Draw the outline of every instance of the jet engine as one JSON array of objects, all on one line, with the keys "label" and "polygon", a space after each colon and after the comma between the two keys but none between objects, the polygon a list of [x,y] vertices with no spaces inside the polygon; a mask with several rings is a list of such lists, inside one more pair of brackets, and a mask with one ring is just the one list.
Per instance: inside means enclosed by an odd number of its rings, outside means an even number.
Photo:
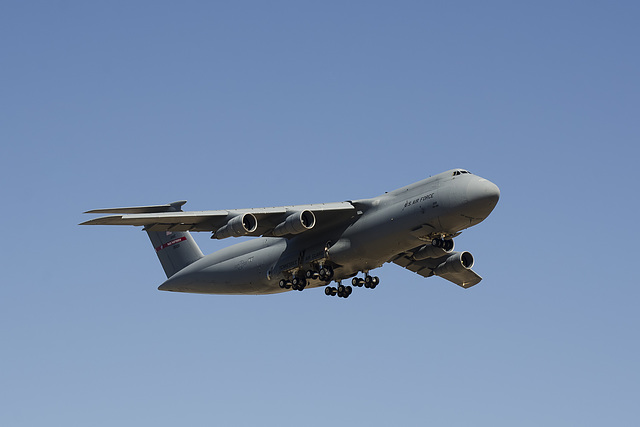
[{"label": "jet engine", "polygon": [[472,268],[474,263],[474,259],[471,253],[465,251],[463,252],[453,252],[446,260],[446,261],[437,266],[434,270],[434,274],[440,276],[444,274],[451,273],[458,273]]},{"label": "jet engine", "polygon": [[413,255],[414,260],[422,260],[430,258],[438,258],[444,256],[449,253],[453,252],[453,242],[452,240],[451,249],[446,249],[442,247],[438,247],[431,244],[425,245],[420,248]]},{"label": "jet engine", "polygon": [[281,223],[274,228],[272,234],[277,237],[278,237],[290,234],[298,234],[308,230],[314,227],[316,222],[314,214],[311,211],[305,210],[304,211],[300,211],[290,215]]},{"label": "jet engine", "polygon": [[215,231],[211,238],[222,239],[229,237],[237,237],[247,235],[255,231],[258,226],[258,222],[255,216],[248,212],[247,214],[239,215],[233,218],[225,225]]}]

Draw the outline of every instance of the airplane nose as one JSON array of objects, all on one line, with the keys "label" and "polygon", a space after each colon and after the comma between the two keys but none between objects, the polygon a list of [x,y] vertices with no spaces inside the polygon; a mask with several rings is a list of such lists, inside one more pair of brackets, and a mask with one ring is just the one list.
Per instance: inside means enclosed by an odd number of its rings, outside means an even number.
[{"label": "airplane nose", "polygon": [[471,182],[467,188],[467,199],[472,210],[471,215],[472,217],[485,219],[489,215],[496,205],[500,197],[500,189],[492,182],[482,178],[478,180]]}]

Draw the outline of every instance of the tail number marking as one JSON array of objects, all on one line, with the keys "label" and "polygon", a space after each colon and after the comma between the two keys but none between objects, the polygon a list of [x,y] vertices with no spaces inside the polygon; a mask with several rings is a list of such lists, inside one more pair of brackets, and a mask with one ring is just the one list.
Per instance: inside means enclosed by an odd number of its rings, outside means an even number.
[{"label": "tail number marking", "polygon": [[182,236],[184,237],[178,238],[163,244],[155,248],[156,252],[160,252],[159,251],[171,246],[179,243],[186,240],[186,237]]}]

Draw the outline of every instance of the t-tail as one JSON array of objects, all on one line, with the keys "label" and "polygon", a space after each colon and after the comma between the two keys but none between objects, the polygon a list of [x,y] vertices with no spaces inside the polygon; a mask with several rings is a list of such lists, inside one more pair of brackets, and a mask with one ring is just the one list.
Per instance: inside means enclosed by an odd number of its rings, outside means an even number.
[{"label": "t-tail", "polygon": [[152,231],[146,230],[162,266],[168,278],[189,265],[203,257],[203,254],[191,235],[188,231],[183,232],[161,231]]},{"label": "t-tail", "polygon": [[[202,252],[193,238],[188,231],[176,231],[166,230],[170,225],[154,224],[145,228],[168,279],[182,269],[203,257]],[[130,207],[102,209],[91,210],[85,213],[98,213],[121,214],[116,216],[99,218],[85,222],[83,225],[103,224],[108,225],[113,224],[112,220],[119,219],[126,214],[153,214],[165,212],[180,212],[186,201],[179,201],[165,205]]]}]

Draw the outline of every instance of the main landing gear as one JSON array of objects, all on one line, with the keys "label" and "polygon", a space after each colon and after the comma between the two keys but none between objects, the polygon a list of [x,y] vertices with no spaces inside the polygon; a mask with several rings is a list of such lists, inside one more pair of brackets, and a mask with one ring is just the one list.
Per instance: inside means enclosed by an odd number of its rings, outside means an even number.
[{"label": "main landing gear", "polygon": [[376,286],[380,283],[380,279],[377,276],[375,277],[370,276],[367,274],[364,279],[359,278],[355,277],[352,280],[352,285],[357,287],[361,287],[363,286],[366,288],[375,289]]},{"label": "main landing gear", "polygon": [[280,288],[285,289],[291,289],[300,291],[304,290],[307,285],[307,280],[304,278],[295,277],[290,281],[283,279],[280,280],[279,283]]},{"label": "main landing gear", "polygon": [[[325,288],[325,295],[329,296],[333,296],[337,295],[338,297],[347,298],[349,297],[353,290],[352,286],[343,286],[340,281],[337,288],[329,286]],[[368,273],[365,273],[365,279],[354,277],[352,280],[352,285],[355,287],[360,287],[364,286],[366,288],[373,289],[380,283],[380,279],[376,277],[369,276]]]},{"label": "main landing gear", "polygon": [[305,273],[305,277],[310,280],[313,279],[319,279],[322,281],[329,282],[333,279],[334,275],[334,269],[329,266],[320,266],[318,270],[307,270]]},{"label": "main landing gear", "polygon": [[350,286],[345,286],[341,284],[339,284],[336,289],[336,287],[327,286],[325,289],[325,295],[330,296],[336,296],[336,295],[341,298],[348,298],[351,294],[353,292],[353,288]]},{"label": "main landing gear", "polygon": [[309,280],[314,280],[319,279],[326,282],[330,282],[334,276],[334,270],[329,266],[321,266],[318,271],[314,270],[308,270],[301,276],[295,276],[290,280],[282,279],[278,282],[281,289],[291,289],[301,291],[305,289]]}]

